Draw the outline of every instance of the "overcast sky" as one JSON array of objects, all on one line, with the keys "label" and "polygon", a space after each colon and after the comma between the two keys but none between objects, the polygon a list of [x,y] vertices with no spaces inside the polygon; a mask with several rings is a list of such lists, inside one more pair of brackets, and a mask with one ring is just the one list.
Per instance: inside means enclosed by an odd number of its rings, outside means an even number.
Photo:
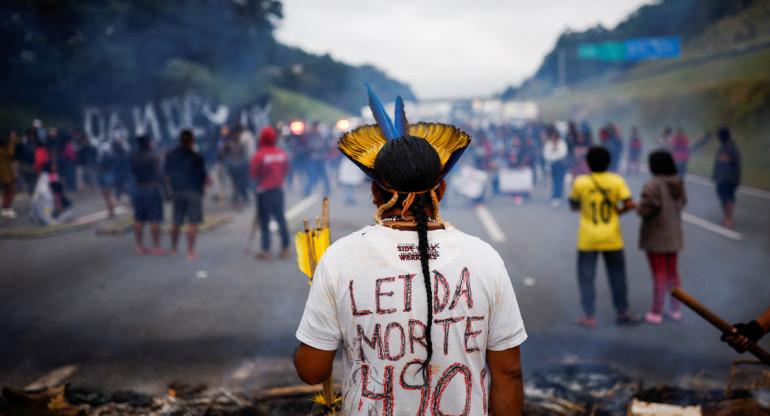
[{"label": "overcast sky", "polygon": [[581,31],[599,24],[611,29],[642,5],[655,2],[651,0],[400,0],[375,1],[354,0],[283,0],[284,18],[278,25],[276,36],[280,42],[316,54],[329,54],[336,60],[353,65],[370,64],[382,70],[390,77],[410,85],[419,99],[488,97],[511,85],[517,86],[535,72],[564,30]]}]

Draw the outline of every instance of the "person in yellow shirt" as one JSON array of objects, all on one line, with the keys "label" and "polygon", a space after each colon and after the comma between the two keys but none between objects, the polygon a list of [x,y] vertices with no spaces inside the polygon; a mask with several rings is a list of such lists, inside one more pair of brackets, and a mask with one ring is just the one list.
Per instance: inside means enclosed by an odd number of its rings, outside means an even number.
[{"label": "person in yellow shirt", "polygon": [[602,146],[593,146],[585,156],[590,169],[590,174],[578,176],[575,180],[569,199],[571,210],[580,212],[580,223],[577,242],[578,255],[577,270],[581,302],[584,314],[572,321],[577,325],[589,328],[596,328],[595,311],[595,275],[597,258],[601,253],[604,258],[615,310],[617,314],[616,323],[622,326],[638,323],[639,319],[628,314],[628,308],[625,263],[619,215],[636,208],[632,195],[625,181],[620,175],[607,171],[611,158],[609,151]]}]

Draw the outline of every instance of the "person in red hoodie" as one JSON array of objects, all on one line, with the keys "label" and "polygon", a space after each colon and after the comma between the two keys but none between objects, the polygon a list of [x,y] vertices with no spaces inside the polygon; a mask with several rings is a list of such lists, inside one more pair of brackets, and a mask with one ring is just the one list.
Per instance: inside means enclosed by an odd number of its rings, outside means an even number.
[{"label": "person in red hoodie", "polygon": [[679,175],[681,179],[684,179],[686,173],[688,161],[690,157],[689,138],[684,132],[682,128],[678,127],[670,142],[671,152]]},{"label": "person in red hoodie", "polygon": [[39,175],[43,170],[45,163],[51,161],[51,157],[45,142],[41,140],[37,140],[34,155],[34,167],[37,174]]},{"label": "person in red hoodie", "polygon": [[250,168],[250,177],[256,182],[257,206],[261,232],[261,251],[255,256],[259,259],[266,260],[271,259],[270,246],[270,232],[268,227],[271,218],[275,219],[279,226],[281,242],[281,258],[289,258],[289,235],[284,212],[284,194],[283,190],[284,180],[289,171],[289,163],[287,154],[281,149],[276,146],[276,132],[273,128],[268,126],[261,130],[258,141],[258,149],[252,157]]}]

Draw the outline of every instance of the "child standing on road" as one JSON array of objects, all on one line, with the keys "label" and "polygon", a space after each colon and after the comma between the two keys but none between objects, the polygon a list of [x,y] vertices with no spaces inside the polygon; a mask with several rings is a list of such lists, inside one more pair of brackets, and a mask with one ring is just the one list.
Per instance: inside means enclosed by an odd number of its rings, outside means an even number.
[{"label": "child standing on road", "polygon": [[[653,300],[651,310],[645,316],[645,322],[659,325],[662,321],[665,296],[672,288],[681,286],[681,282],[677,269],[677,252],[683,248],[683,236],[681,214],[687,200],[684,183],[678,175],[678,169],[671,154],[665,150],[657,150],[649,155],[649,169],[653,177],[644,184],[637,212],[642,217],[639,245],[641,249],[646,251],[653,279]],[[671,296],[666,316],[675,321],[680,319],[679,302]]]},{"label": "child standing on road", "polygon": [[576,178],[569,198],[571,209],[580,212],[580,225],[578,233],[578,263],[577,268],[581,302],[585,314],[575,319],[574,324],[589,328],[595,328],[595,275],[597,258],[600,253],[604,257],[614,305],[617,315],[616,324],[622,326],[637,323],[637,319],[627,314],[628,306],[625,264],[619,215],[636,207],[626,182],[620,175],[607,171],[611,159],[610,152],[603,146],[594,146],[588,152],[586,157],[591,173]]}]

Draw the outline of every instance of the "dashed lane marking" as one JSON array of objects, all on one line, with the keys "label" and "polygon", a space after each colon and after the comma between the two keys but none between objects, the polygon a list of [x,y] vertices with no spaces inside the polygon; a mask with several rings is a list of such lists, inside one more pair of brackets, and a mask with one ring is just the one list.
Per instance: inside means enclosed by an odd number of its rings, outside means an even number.
[{"label": "dashed lane marking", "polygon": [[[78,217],[71,221],[74,224],[84,224],[103,219],[108,218],[108,211],[104,210],[99,212],[94,213]],[[130,211],[126,206],[119,205],[119,206],[114,207],[114,215],[121,215]]]},{"label": "dashed lane marking", "polygon": [[493,242],[506,242],[506,237],[505,235],[487,208],[483,205],[479,205],[474,208],[476,213],[486,230]]},{"label": "dashed lane marking", "polygon": [[[742,186],[738,187],[737,192],[743,194],[766,199],[770,199],[770,192],[760,189]],[[710,180],[706,178],[698,176],[692,175],[686,175],[686,181],[691,182],[698,184],[707,186],[714,187],[714,183]]]},{"label": "dashed lane marking", "polygon": [[[305,211],[313,205],[318,203],[321,199],[321,195],[316,193],[317,194],[312,194],[300,201],[295,205],[285,212],[286,221],[290,222],[296,219],[301,213]],[[270,232],[275,232],[279,230],[278,224],[275,220],[271,220],[269,226]],[[310,221],[312,227],[312,221]]]},{"label": "dashed lane marking", "polygon": [[743,239],[743,235],[739,233],[726,228],[707,221],[698,217],[692,215],[682,211],[682,220],[691,224],[699,226],[705,229],[721,235],[731,239],[739,241]]}]

